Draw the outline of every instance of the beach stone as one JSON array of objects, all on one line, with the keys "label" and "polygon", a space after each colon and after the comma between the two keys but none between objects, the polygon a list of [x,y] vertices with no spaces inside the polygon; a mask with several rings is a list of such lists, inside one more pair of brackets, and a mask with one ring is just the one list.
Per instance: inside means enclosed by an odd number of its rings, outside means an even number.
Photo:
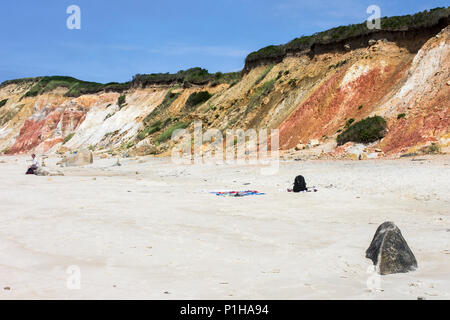
[{"label": "beach stone", "polygon": [[62,165],[67,167],[70,166],[81,166],[94,163],[93,162],[93,153],[89,150],[82,150],[78,152],[67,156],[62,159]]},{"label": "beach stone", "polygon": [[371,259],[381,275],[384,275],[396,273],[403,273],[415,270],[418,267],[416,259],[402,235],[400,229],[392,222],[383,222],[377,229],[373,239],[369,247],[366,251],[366,258]]},{"label": "beach stone", "polygon": [[308,145],[311,147],[315,147],[320,145],[320,143],[318,139],[311,139],[310,141],[309,139]]},{"label": "beach stone", "polygon": [[41,167],[40,167],[35,171],[35,175],[40,176],[64,176],[64,174],[62,172],[58,171],[50,171],[45,169]]}]

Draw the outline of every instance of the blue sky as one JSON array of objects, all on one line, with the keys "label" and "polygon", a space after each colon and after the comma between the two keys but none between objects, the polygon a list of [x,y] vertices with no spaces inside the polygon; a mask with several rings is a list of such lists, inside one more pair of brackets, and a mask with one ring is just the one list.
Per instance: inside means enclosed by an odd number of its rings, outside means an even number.
[{"label": "blue sky", "polygon": [[[448,1],[420,0],[399,1],[393,0],[346,0],[334,1],[312,0],[181,0],[162,1],[146,0],[109,1],[103,0],[16,0],[0,2],[1,20],[0,81],[23,77],[47,75],[68,75],[85,80],[104,82],[130,80],[135,73],[174,72],[196,66],[201,66],[212,72],[220,71],[225,72],[242,70],[246,54],[268,45],[285,43],[297,37],[328,29],[336,26],[362,22],[367,19],[366,8],[373,3],[381,8],[381,16],[410,14],[430,8],[448,6]],[[69,16],[66,12],[67,7],[74,4],[81,8],[81,30],[69,30],[66,26],[66,21]]]}]

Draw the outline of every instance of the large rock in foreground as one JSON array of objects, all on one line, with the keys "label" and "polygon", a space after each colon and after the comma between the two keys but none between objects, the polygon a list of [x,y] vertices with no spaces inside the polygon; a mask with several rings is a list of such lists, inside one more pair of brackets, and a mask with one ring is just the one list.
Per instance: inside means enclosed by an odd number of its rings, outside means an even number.
[{"label": "large rock in foreground", "polygon": [[73,154],[72,154],[66,157],[62,160],[62,165],[67,167],[68,166],[81,166],[91,164],[93,163],[93,155],[91,151],[87,150],[83,150]]},{"label": "large rock in foreground", "polygon": [[385,222],[379,226],[369,247],[366,251],[366,258],[370,258],[377,267],[379,273],[383,275],[397,273],[403,273],[415,270],[417,267],[417,262],[415,257],[402,235],[400,229],[392,222]]}]

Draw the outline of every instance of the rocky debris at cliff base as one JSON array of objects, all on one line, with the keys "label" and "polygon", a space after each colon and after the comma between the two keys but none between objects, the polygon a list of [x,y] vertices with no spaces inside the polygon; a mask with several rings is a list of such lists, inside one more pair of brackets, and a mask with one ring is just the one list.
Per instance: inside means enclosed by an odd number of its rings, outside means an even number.
[{"label": "rocky debris at cliff base", "polygon": [[402,235],[400,229],[392,222],[383,222],[377,229],[373,239],[369,247],[366,251],[366,257],[372,260],[378,271],[382,275],[398,273],[405,273],[417,269],[418,265],[415,257]]},{"label": "rocky debris at cliff base", "polygon": [[309,141],[307,145],[307,148],[312,148],[320,145],[320,141],[317,139],[313,139],[309,140]]}]

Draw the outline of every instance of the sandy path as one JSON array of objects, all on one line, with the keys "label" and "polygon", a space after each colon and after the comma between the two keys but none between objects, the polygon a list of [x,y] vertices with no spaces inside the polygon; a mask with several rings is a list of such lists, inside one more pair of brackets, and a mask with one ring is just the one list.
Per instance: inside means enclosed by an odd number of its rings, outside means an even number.
[{"label": "sandy path", "polygon": [[[450,299],[450,157],[442,156],[431,160],[415,161],[407,160],[282,162],[278,174],[271,176],[261,175],[258,167],[229,166],[191,166],[175,167],[168,159],[121,160],[122,167],[113,167],[115,159],[96,160],[93,165],[82,168],[64,169],[65,177],[37,177],[24,175],[25,157],[0,157],[0,299],[19,298],[79,298],[224,299],[228,298],[257,299],[370,299],[403,298]],[[370,260],[364,258],[364,254],[378,225],[387,220],[394,221],[400,228],[420,264],[417,272],[381,277],[381,291],[368,289]],[[318,193],[293,194],[285,192],[296,174],[304,174],[308,184],[320,188]],[[220,197],[205,192],[225,189],[258,189],[267,195],[240,198]],[[81,273],[81,290],[69,290],[66,285],[69,275],[65,272],[70,265],[79,266]],[[48,166],[53,166],[57,159],[48,159]]]}]

